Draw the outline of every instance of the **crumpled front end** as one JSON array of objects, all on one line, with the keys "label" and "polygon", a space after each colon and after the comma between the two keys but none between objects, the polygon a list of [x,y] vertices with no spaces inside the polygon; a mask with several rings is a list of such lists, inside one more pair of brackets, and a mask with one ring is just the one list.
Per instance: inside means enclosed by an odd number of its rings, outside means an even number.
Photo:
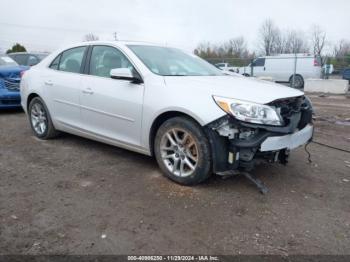
[{"label": "crumpled front end", "polygon": [[252,170],[255,165],[262,161],[287,163],[289,151],[307,143],[312,139],[313,134],[312,115],[313,111],[310,100],[304,96],[299,97],[280,99],[267,104],[277,110],[283,119],[284,126],[273,126],[249,123],[238,120],[231,115],[227,115],[210,123],[206,126],[206,130],[211,143],[213,159],[213,169],[214,173],[223,173],[234,170],[241,170],[248,171]]}]

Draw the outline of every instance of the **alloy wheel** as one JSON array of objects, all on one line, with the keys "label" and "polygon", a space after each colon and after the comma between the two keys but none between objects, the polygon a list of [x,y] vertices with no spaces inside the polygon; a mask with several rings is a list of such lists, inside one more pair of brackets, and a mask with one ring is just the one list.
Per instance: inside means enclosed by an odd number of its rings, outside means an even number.
[{"label": "alloy wheel", "polygon": [[170,172],[176,176],[182,177],[186,177],[191,175],[195,170],[197,166],[198,162],[198,147],[195,140],[190,133],[182,129],[178,128],[173,128],[166,132],[163,136],[161,140],[160,147],[161,157],[165,165]]},{"label": "alloy wheel", "polygon": [[32,126],[34,130],[38,135],[42,135],[46,132],[47,128],[47,117],[46,112],[42,104],[38,103],[36,103],[31,107],[31,111],[30,113]]}]

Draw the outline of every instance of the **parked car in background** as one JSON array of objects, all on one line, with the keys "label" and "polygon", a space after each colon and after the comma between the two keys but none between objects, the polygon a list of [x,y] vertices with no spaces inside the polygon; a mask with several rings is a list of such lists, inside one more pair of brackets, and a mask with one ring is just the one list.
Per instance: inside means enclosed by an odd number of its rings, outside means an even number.
[{"label": "parked car in background", "polygon": [[221,70],[227,71],[236,72],[238,71],[238,67],[234,67],[228,63],[218,63],[214,65]]},{"label": "parked car in background", "polygon": [[280,54],[282,55],[260,57],[256,59],[252,63],[245,67],[241,67],[238,72],[246,76],[250,76],[252,71],[254,77],[270,77],[276,82],[287,82],[292,83],[295,65],[295,58],[297,59],[296,64],[296,73],[294,82],[296,88],[303,88],[304,84],[304,80],[310,78],[321,78],[322,74],[321,58],[319,57],[307,54],[297,54],[295,57],[295,54]]},{"label": "parked car in background", "polygon": [[21,106],[20,99],[20,94],[19,90],[20,86],[20,81],[22,74],[26,70],[30,68],[27,66],[21,66],[16,63],[13,59],[6,55],[0,55],[0,109],[20,107]]},{"label": "parked car in background", "polygon": [[290,150],[307,143],[313,136],[312,113],[312,106],[308,98],[301,91],[273,83],[226,74],[200,58],[179,49],[137,42],[108,42],[96,41],[76,44],[57,51],[24,74],[21,84],[22,107],[28,115],[29,123],[35,136],[41,139],[55,138],[59,131],[63,131],[149,155],[154,155],[165,176],[179,183],[189,185],[200,183],[206,179],[213,173],[224,174],[233,170],[251,170],[258,161],[265,161],[286,163]]},{"label": "parked car in background", "polygon": [[333,64],[324,64],[322,68],[323,72],[323,74],[328,75],[330,75],[334,73],[334,68]]},{"label": "parked car in background", "polygon": [[17,52],[13,53],[7,54],[20,65],[29,66],[33,66],[37,64],[49,54],[47,53],[36,53],[20,52]]},{"label": "parked car in background", "polygon": [[343,70],[342,74],[342,78],[349,81],[350,84],[350,68],[347,68]]}]

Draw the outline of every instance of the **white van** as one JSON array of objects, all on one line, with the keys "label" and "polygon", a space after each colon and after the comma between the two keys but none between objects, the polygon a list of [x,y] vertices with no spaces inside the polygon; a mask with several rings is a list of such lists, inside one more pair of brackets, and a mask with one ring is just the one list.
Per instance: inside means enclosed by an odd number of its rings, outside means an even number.
[{"label": "white van", "polygon": [[231,64],[227,63],[218,63],[214,65],[221,70],[226,71],[237,72],[238,68],[239,67],[233,67]]},{"label": "white van", "polygon": [[308,54],[280,54],[282,55],[260,57],[254,60],[252,64],[250,64],[246,67],[239,68],[239,73],[247,76],[251,76],[252,72],[254,77],[267,77],[272,78],[273,81],[278,82],[288,82],[292,83],[293,76],[295,65],[295,57],[296,59],[296,74],[294,82],[296,88],[302,88],[304,85],[304,79],[313,78],[320,78],[322,72],[321,61],[320,57],[315,56]]}]

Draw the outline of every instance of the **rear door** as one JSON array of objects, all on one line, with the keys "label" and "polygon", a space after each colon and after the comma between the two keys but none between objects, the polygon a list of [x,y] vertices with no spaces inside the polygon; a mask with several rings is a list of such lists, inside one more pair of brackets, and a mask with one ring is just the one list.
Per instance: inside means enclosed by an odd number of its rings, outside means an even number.
[{"label": "rear door", "polygon": [[143,103],[144,83],[136,84],[126,80],[112,79],[110,76],[111,69],[120,68],[128,68],[136,70],[131,62],[121,50],[111,46],[99,45],[101,46],[93,46],[89,56],[88,66],[87,70],[88,74],[84,78],[84,88],[81,92],[81,111],[84,130],[85,129],[102,137],[115,140],[120,143],[135,146],[140,146],[142,109]]},{"label": "rear door", "polygon": [[66,50],[56,57],[51,64],[44,77],[44,88],[46,96],[49,101],[48,105],[51,114],[55,121],[56,121],[60,124],[70,127],[79,128],[81,122],[79,97],[82,89],[82,77],[84,58],[86,56],[87,46],[81,46]]}]

